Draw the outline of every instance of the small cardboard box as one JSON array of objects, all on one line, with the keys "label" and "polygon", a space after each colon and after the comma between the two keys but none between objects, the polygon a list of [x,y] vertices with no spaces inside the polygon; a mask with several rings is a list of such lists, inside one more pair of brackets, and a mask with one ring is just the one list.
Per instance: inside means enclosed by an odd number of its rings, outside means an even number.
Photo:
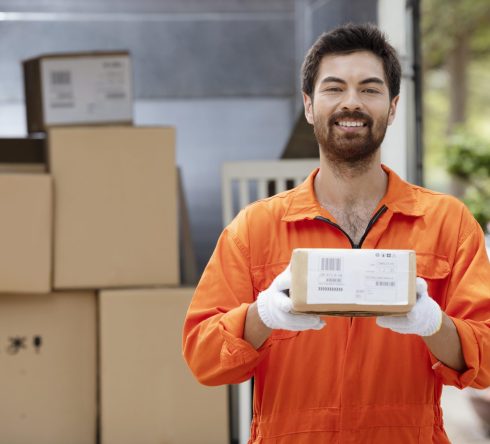
[{"label": "small cardboard box", "polygon": [[291,262],[292,281],[290,295],[293,302],[293,309],[298,312],[332,315],[359,316],[389,315],[402,314],[410,311],[416,300],[416,256],[414,251],[406,250],[331,249],[294,249]]},{"label": "small cardboard box", "polygon": [[118,52],[93,52],[46,54],[23,62],[25,98],[26,102],[27,124],[29,133],[44,131],[50,126],[88,124],[131,124],[133,119],[133,106],[131,60],[127,50]]},{"label": "small cardboard box", "polygon": [[229,444],[227,386],[207,387],[199,384],[192,375],[182,356],[182,333],[183,321],[193,293],[194,288],[156,288],[151,289],[117,290],[104,290],[99,294],[100,318],[100,366],[101,422],[101,444],[133,444],[137,443],[154,444]]},{"label": "small cardboard box", "polygon": [[97,395],[96,293],[73,292],[69,293],[53,293],[42,295],[20,295],[0,294],[0,365],[2,377],[0,383],[0,443],[15,444],[35,443],[40,444],[96,444]]},{"label": "small cardboard box", "polygon": [[2,174],[0,176],[0,210],[1,218],[0,243],[0,293],[46,293],[51,291],[52,251],[52,203],[53,193],[51,176],[44,174]]},{"label": "small cardboard box", "polygon": [[180,280],[179,264],[177,213],[177,171],[175,163],[175,130],[170,127],[59,127],[48,130],[48,145],[49,167],[55,183],[54,234],[54,289],[96,289],[112,287],[134,287],[166,285],[178,285]]}]

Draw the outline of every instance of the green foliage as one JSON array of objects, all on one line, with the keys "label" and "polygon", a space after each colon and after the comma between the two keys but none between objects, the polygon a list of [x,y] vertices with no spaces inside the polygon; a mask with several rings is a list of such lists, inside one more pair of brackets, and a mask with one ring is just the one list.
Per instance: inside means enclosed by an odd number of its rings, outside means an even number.
[{"label": "green foliage", "polygon": [[445,155],[446,145],[447,124],[449,117],[449,99],[447,91],[447,73],[443,70],[430,70],[424,78],[425,86],[423,98],[423,107],[424,127],[423,131],[424,145],[424,185],[430,188],[441,192],[448,193],[450,178],[445,164],[446,154]]},{"label": "green foliage", "polygon": [[422,0],[422,40],[425,66],[429,69],[442,66],[446,60],[448,54],[452,49],[457,41],[463,36],[469,37],[473,59],[483,55],[487,55],[490,42],[490,29],[488,25],[490,20],[490,0]]},{"label": "green foliage", "polygon": [[[465,188],[463,199],[484,229],[489,230],[490,210],[490,91],[487,86],[490,82],[490,0],[421,0],[422,13],[421,18],[424,82],[424,155],[425,171],[424,178],[427,186],[445,192],[454,192],[461,197],[459,183],[464,182]],[[463,110],[460,129],[454,130],[454,114],[458,109]],[[466,95],[463,102],[462,97],[451,90],[460,81]],[[458,62],[454,60],[460,60],[460,65],[466,68],[463,72],[457,69]],[[458,76],[464,75],[463,80]]]},{"label": "green foliage", "polygon": [[466,132],[460,129],[449,138],[446,152],[447,152],[448,169],[449,173],[465,182],[467,185],[464,200],[484,230],[488,230],[488,225],[490,221],[490,142],[484,140]]}]

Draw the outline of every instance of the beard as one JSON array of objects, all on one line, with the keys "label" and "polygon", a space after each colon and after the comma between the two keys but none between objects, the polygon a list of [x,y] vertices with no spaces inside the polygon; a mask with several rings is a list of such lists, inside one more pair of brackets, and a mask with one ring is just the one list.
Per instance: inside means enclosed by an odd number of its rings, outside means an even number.
[{"label": "beard", "polygon": [[[368,115],[359,111],[351,111],[353,112],[342,111],[332,115],[326,123],[316,115],[314,117],[314,133],[321,150],[324,155],[332,164],[341,168],[344,167],[360,169],[367,167],[378,150],[385,136],[388,124],[388,114],[384,120],[376,122]],[[366,124],[362,133],[363,134],[346,132],[342,134],[336,128],[335,122],[341,119],[346,120],[350,118],[356,120],[361,120]]]}]

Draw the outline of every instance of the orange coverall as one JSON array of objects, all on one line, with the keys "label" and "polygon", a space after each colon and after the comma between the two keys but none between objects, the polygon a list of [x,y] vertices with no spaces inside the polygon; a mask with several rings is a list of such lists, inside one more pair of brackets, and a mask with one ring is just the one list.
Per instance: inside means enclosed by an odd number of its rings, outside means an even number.
[{"label": "orange coverall", "polygon": [[[454,198],[409,184],[383,165],[389,177],[388,188],[360,244],[354,245],[328,212],[319,206],[314,193],[313,182],[316,171],[299,187],[253,204],[244,209],[223,232],[196,290],[185,320],[183,338],[184,357],[199,382],[208,385],[235,384],[254,377],[254,416],[249,443],[264,444],[374,443],[379,444],[450,443],[444,430],[440,400],[442,385],[483,388],[490,384],[490,265],[485,248],[482,230],[464,205]],[[257,350],[242,338],[248,306],[289,263],[292,250],[297,247],[411,249],[417,253],[417,274],[427,281],[430,295],[453,320],[460,336],[467,370],[460,374],[439,362],[429,351],[421,337],[396,333],[377,326],[374,318],[325,317],[327,325],[321,330],[300,332],[273,330],[271,337]]]}]

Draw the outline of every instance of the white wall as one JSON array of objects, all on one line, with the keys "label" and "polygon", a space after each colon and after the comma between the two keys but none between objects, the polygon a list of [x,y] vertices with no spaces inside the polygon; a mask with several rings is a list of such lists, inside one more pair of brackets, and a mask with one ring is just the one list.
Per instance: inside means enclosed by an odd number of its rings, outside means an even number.
[{"label": "white wall", "polygon": [[181,169],[190,212],[192,235],[197,254],[198,264],[202,267],[207,262],[222,228],[221,193],[221,164],[227,161],[273,159],[279,158],[289,136],[292,125],[291,99],[234,99],[142,101],[136,102],[135,119],[137,124],[174,125],[177,129],[177,162]]},{"label": "white wall", "polygon": [[405,0],[378,0],[378,25],[387,35],[391,44],[395,47],[400,57],[402,65],[402,80],[399,103],[395,120],[388,130],[382,146],[382,161],[397,172],[402,178],[411,180],[412,175],[410,159],[415,149],[414,118],[413,72],[411,67],[413,62],[410,37],[411,33],[409,17]]}]

